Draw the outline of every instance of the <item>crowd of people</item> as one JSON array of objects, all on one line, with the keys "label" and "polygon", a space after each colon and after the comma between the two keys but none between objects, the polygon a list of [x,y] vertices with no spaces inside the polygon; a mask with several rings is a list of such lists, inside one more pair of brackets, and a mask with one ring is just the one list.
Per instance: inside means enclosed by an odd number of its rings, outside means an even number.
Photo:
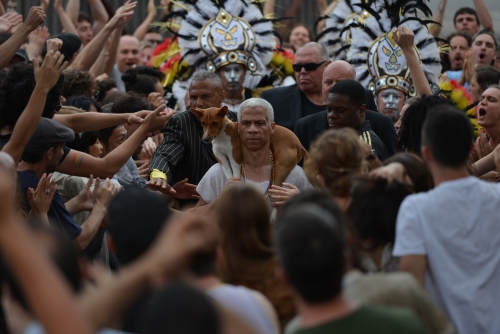
[{"label": "crowd of people", "polygon": [[[494,312],[500,305],[500,229],[494,213],[500,196],[500,86],[500,47],[489,10],[483,0],[474,0],[454,14],[454,32],[444,37],[441,28],[447,0],[442,0],[433,12],[423,0],[382,1],[316,0],[321,15],[314,27],[274,15],[276,1],[224,0],[148,0],[146,19],[131,34],[125,27],[137,10],[137,1],[128,0],[112,13],[104,0],[87,0],[91,13],[80,12],[80,0],[43,0],[22,18],[11,1],[0,12],[0,276],[1,283],[0,334],[70,333],[301,334],[346,333],[500,333],[500,319]],[[50,33],[44,23],[47,11],[55,11],[63,30]],[[296,15],[303,1],[293,1],[285,14]]]}]

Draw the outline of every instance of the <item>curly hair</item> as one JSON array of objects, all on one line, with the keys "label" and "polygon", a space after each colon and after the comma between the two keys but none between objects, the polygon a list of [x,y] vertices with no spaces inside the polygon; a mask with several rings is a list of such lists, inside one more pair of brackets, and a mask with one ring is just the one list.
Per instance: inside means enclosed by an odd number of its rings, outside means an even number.
[{"label": "curly hair", "polygon": [[[33,67],[32,63],[17,63],[12,65],[6,77],[4,78],[0,87],[0,126],[9,126],[13,127],[26,107],[36,85]],[[65,75],[61,74],[55,86],[49,92],[46,99],[42,117],[52,118],[57,108],[60,104],[60,99]]]},{"label": "curly hair", "polygon": [[94,80],[89,72],[76,69],[71,69],[64,72],[65,75],[63,88],[62,95],[66,98],[77,95],[82,95],[88,97],[93,97],[94,93],[97,91],[98,87]]},{"label": "curly hair", "polygon": [[364,151],[360,140],[356,132],[350,128],[340,128],[342,129],[328,130],[312,143],[309,154],[309,159],[305,160],[304,165],[304,170],[311,183],[317,184],[317,174],[321,175],[324,179],[325,186],[333,196],[344,197],[348,197],[353,181],[353,177],[362,172],[364,159]]},{"label": "curly hair", "polygon": [[443,104],[453,106],[453,103],[448,99],[443,97],[432,95],[434,96],[424,96],[409,106],[404,115],[401,123],[400,132],[400,136],[398,144],[398,149],[401,151],[414,153],[420,156],[421,154],[420,148],[421,142],[421,135],[422,127],[429,109],[437,105]]}]

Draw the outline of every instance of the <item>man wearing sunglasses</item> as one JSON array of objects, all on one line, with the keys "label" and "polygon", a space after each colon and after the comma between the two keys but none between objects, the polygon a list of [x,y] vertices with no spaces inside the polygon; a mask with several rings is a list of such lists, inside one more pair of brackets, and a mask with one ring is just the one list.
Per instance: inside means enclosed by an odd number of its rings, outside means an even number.
[{"label": "man wearing sunglasses", "polygon": [[322,93],[322,78],[323,72],[327,65],[331,63],[326,50],[322,45],[315,42],[310,42],[299,48],[296,53],[293,66],[295,73],[297,83],[294,85],[272,89],[262,93],[261,97],[272,104],[275,114],[275,120],[276,124],[286,127],[293,131],[296,123],[300,118],[320,112],[325,110],[325,102]]}]

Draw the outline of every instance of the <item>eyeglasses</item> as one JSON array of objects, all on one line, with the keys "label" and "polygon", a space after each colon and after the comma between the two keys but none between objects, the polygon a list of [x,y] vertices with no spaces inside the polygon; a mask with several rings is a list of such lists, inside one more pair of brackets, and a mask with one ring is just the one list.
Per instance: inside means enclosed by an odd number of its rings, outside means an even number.
[{"label": "eyeglasses", "polygon": [[327,62],[325,61],[321,61],[323,62],[317,63],[293,64],[292,66],[294,71],[296,72],[300,72],[302,69],[303,67],[306,71],[311,72],[309,71],[314,71],[320,66],[325,63]]}]

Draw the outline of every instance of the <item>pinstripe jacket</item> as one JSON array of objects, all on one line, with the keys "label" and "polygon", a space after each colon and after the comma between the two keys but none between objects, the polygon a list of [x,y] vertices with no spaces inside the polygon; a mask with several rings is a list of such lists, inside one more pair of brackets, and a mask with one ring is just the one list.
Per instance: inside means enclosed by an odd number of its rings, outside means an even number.
[{"label": "pinstripe jacket", "polygon": [[[192,112],[187,111],[176,115],[170,119],[164,131],[164,139],[162,143],[155,152],[151,161],[150,170],[156,169],[164,172],[167,176],[168,184],[173,185],[187,177],[189,183],[197,185],[209,168],[218,162],[212,152],[212,145],[202,141],[203,130],[200,122]],[[229,111],[228,116],[231,120],[236,121],[236,113]]]}]

